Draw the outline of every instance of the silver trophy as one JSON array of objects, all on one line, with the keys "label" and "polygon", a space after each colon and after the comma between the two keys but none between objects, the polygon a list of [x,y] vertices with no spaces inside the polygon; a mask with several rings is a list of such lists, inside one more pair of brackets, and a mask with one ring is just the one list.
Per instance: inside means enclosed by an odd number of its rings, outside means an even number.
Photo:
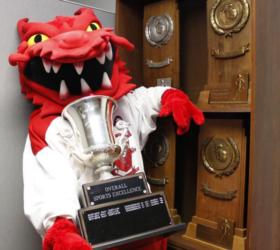
[{"label": "silver trophy", "polygon": [[95,173],[99,176],[99,181],[95,181],[91,183],[87,183],[82,186],[82,208],[78,210],[78,220],[81,233],[84,238],[92,245],[93,249],[98,250],[106,249],[125,244],[130,242],[161,235],[167,235],[185,229],[185,223],[175,225],[170,215],[165,197],[163,193],[150,193],[146,179],[145,174],[141,173],[125,177],[113,178],[112,171],[114,161],[118,158],[121,153],[121,146],[115,144],[113,132],[113,127],[112,114],[116,105],[112,98],[104,96],[90,96],[78,100],[70,104],[63,110],[62,115],[71,125],[79,147],[77,152],[83,161],[87,162],[86,165],[93,168]]},{"label": "silver trophy", "polygon": [[121,147],[115,144],[115,141],[113,133],[112,114],[116,104],[112,98],[105,96],[88,96],[90,97],[85,97],[71,103],[63,109],[62,116],[67,120],[68,120],[74,132],[75,137],[79,143],[78,148],[79,146],[80,158],[86,159],[88,163],[87,166],[94,168],[94,173],[99,176],[99,180],[106,180],[112,178],[113,176],[111,172],[113,168],[113,162],[118,158],[121,153]]}]

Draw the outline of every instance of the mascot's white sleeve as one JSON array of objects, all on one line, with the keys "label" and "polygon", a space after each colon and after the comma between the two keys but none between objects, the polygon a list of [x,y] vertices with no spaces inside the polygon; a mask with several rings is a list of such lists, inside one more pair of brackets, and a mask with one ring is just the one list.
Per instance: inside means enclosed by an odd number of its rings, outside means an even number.
[{"label": "mascot's white sleeve", "polygon": [[75,220],[76,218],[77,211],[80,207],[77,192],[77,180],[75,175],[68,162],[60,153],[55,151],[49,147],[45,147],[40,151],[35,156],[32,151],[29,137],[27,138],[23,157],[23,167],[24,189],[24,212],[40,235],[43,236],[46,231],[52,224],[56,216],[64,216]]},{"label": "mascot's white sleeve", "polygon": [[156,129],[156,118],[157,118],[161,108],[161,98],[163,94],[170,87],[161,87],[150,87],[148,88],[144,87],[140,87],[128,94],[120,100],[120,106],[125,107],[123,110],[123,118],[132,124],[136,130],[138,134],[138,138],[141,149],[144,147],[148,138],[148,135]]}]

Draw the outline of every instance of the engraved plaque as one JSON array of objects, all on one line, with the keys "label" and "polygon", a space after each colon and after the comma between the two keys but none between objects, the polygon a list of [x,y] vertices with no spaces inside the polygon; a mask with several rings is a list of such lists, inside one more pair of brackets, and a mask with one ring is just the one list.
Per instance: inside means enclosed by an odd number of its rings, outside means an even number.
[{"label": "engraved plaque", "polygon": [[226,52],[220,49],[214,49],[214,47],[211,51],[211,54],[214,58],[219,59],[232,59],[243,56],[248,52],[249,52],[250,48],[250,44],[248,43],[245,45],[241,46],[238,50],[232,51],[230,51]]},{"label": "engraved plaque", "polygon": [[228,249],[232,249],[234,231],[235,227],[235,225],[234,221],[226,219],[226,218],[219,217],[217,220],[217,228],[215,229],[202,225],[198,225],[197,228],[197,238],[199,239],[208,241],[213,242],[213,241],[218,245],[224,247]]},{"label": "engraved plaque", "polygon": [[230,88],[226,89],[211,89],[209,96],[209,103],[212,104],[225,104],[225,103],[229,104],[248,103],[249,99],[249,74],[243,74],[239,73],[236,77],[235,75],[234,78]]},{"label": "engraved plaque", "polygon": [[184,229],[184,224],[174,225],[169,213],[168,207],[163,193],[155,193],[147,195],[118,201],[110,203],[90,207],[79,210],[79,217],[84,236],[89,243],[96,249],[104,249],[129,242],[133,239],[133,241],[144,237],[148,235],[153,236],[160,235]]},{"label": "engraved plaque", "polygon": [[98,184],[94,183],[90,183],[83,185],[83,189],[85,200],[85,206],[95,205],[102,204],[120,199],[124,199],[134,197],[148,193],[150,193],[149,189],[146,183],[146,178],[144,174],[140,173],[132,176],[110,179],[109,181],[98,182]]}]

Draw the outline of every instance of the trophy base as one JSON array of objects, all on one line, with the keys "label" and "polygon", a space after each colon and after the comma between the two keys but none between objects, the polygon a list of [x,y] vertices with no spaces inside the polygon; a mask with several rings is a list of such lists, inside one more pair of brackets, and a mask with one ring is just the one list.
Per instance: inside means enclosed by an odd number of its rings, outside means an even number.
[{"label": "trophy base", "polygon": [[214,222],[195,216],[194,216],[191,222],[188,223],[187,229],[184,234],[179,234],[171,236],[169,240],[169,245],[170,249],[192,249],[215,250],[225,250],[229,249],[236,250],[246,250],[246,229],[241,228],[231,227],[230,222],[228,225],[228,230],[226,235],[223,230],[224,229],[222,221]]},{"label": "trophy base", "polygon": [[185,223],[181,223],[177,224],[168,226],[158,229],[135,235],[127,237],[122,238],[117,240],[110,241],[94,245],[93,248],[95,250],[101,250],[110,248],[127,244],[133,242],[146,239],[153,237],[160,236],[167,237],[172,234],[178,232],[183,231],[187,228]]},{"label": "trophy base", "polygon": [[164,194],[165,193],[159,192],[158,193],[148,194],[130,198],[113,201],[93,206],[89,206],[78,211],[78,215],[82,235],[94,249],[107,249],[114,246],[123,245],[133,241],[138,241],[146,238],[150,238],[156,236],[167,236],[171,234],[185,229],[186,225],[183,223],[175,224],[172,220]]}]

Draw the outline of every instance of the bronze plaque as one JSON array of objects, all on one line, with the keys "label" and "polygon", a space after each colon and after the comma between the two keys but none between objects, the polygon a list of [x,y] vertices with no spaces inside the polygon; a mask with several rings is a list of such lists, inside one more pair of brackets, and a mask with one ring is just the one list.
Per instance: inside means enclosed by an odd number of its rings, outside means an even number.
[{"label": "bronze plaque", "polygon": [[216,176],[231,175],[239,164],[240,160],[240,154],[236,143],[233,138],[227,137],[228,138],[210,137],[212,138],[207,138],[203,144],[202,149],[202,155],[201,155],[203,162],[204,167],[211,173],[215,174]]},{"label": "bronze plaque", "polygon": [[225,218],[218,218],[218,221],[217,228],[215,229],[198,224],[197,229],[197,238],[203,240],[210,242],[214,242],[218,245],[222,247],[226,247],[227,249],[231,249],[232,247],[233,242],[233,238],[235,226],[234,222]]},{"label": "bronze plaque", "polygon": [[247,0],[217,0],[213,6],[211,10],[210,18],[211,24],[216,33],[220,35],[231,36],[233,32],[238,32],[244,27],[248,20],[250,11],[249,4]]},{"label": "bronze plaque", "polygon": [[249,74],[243,74],[239,73],[235,78],[232,83],[230,88],[218,89],[212,89],[210,90],[209,101],[210,104],[233,104],[248,103],[249,101]]}]

